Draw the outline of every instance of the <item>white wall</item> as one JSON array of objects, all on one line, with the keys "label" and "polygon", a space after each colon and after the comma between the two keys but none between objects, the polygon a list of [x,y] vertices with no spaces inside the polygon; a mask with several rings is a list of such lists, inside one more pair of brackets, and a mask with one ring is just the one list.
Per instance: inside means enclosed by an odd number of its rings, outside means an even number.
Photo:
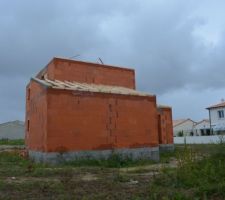
[{"label": "white wall", "polygon": [[218,113],[219,110],[223,110],[224,112],[224,116],[225,114],[225,107],[221,107],[223,108],[216,108],[210,109],[211,121],[212,128],[215,128],[216,126],[221,127],[225,127],[225,117],[223,118],[219,118]]},{"label": "white wall", "polygon": [[186,144],[203,144],[218,143],[222,140],[225,141],[225,137],[220,135],[211,135],[209,136],[195,136],[179,137],[174,137],[174,143],[177,144],[184,144],[185,142],[185,137],[186,139]]},{"label": "white wall", "polygon": [[225,123],[225,118],[219,119],[218,112],[219,110],[223,110],[225,115],[225,108],[213,108],[215,109],[210,109],[211,117],[211,121],[212,125],[220,123]]}]

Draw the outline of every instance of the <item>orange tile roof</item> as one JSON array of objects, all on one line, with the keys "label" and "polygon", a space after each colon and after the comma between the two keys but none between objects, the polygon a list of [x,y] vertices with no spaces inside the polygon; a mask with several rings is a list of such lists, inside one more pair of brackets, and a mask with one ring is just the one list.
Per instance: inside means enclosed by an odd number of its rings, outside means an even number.
[{"label": "orange tile roof", "polygon": [[195,125],[201,124],[201,123],[205,122],[209,123],[210,122],[209,119],[204,119],[202,120],[198,122],[197,121]]},{"label": "orange tile roof", "polygon": [[188,119],[179,119],[177,120],[173,120],[173,126],[177,126],[177,125],[182,123],[186,121]]},{"label": "orange tile roof", "polygon": [[173,127],[177,126],[189,120],[193,122],[194,124],[195,122],[194,121],[188,118],[189,119],[185,119],[173,120]]},{"label": "orange tile roof", "polygon": [[225,102],[221,102],[221,103],[213,105],[210,106],[205,109],[208,109],[217,108],[221,107],[225,107]]}]

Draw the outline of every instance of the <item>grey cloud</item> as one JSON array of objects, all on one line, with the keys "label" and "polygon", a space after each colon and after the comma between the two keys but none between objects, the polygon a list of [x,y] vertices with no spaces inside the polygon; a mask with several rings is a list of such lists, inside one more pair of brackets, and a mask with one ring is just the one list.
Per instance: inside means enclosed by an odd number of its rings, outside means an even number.
[{"label": "grey cloud", "polygon": [[16,119],[24,119],[25,99],[25,92],[26,84],[30,80],[23,76],[16,76],[12,77],[4,76],[0,75],[0,85],[1,83],[0,90],[0,95],[1,93],[0,100],[0,122],[13,120]]},{"label": "grey cloud", "polygon": [[[6,114],[0,117],[0,121],[15,117],[21,118],[24,114],[24,97],[25,86],[31,76],[35,75],[54,56],[69,57],[78,54],[82,55],[76,59],[95,61],[100,56],[106,64],[135,67],[136,71],[138,88],[147,91],[163,96],[175,91],[179,96],[179,91],[188,87],[192,90],[204,90],[216,88],[224,88],[223,75],[225,71],[224,65],[225,61],[223,54],[225,47],[223,36],[219,44],[215,46],[206,45],[203,36],[194,34],[208,25],[209,21],[207,17],[208,9],[211,5],[211,1],[193,1],[175,0],[167,1],[163,0],[145,1],[132,0],[128,1],[80,0],[73,1],[49,0],[32,1],[26,0],[2,0],[0,4],[0,80],[0,93],[3,94],[0,99],[0,110]],[[202,10],[202,5],[207,8]]]}]

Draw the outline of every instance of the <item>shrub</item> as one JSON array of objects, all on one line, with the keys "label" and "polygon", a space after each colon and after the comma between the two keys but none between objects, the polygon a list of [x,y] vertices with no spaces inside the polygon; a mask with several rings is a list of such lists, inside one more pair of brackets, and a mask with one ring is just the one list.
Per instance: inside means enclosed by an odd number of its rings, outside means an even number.
[{"label": "shrub", "polygon": [[183,131],[179,131],[177,135],[180,137],[183,137],[184,136]]}]

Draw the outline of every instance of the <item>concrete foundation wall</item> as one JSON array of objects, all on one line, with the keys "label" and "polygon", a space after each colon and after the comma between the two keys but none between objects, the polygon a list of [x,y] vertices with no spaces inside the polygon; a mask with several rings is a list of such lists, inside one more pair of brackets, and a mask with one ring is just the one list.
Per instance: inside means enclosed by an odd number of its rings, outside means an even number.
[{"label": "concrete foundation wall", "polygon": [[115,155],[115,154],[120,156],[125,159],[128,158],[132,158],[133,160],[144,159],[148,159],[156,161],[159,161],[159,148],[157,147],[153,147],[151,148],[131,148],[127,149],[125,148],[121,149],[107,150],[84,151],[74,151],[61,153],[57,153],[55,152],[49,153],[37,151],[29,151],[29,157],[35,161],[35,162],[39,162],[55,164],[61,163],[63,162],[76,160],[83,159],[107,159],[111,157],[109,156]]},{"label": "concrete foundation wall", "polygon": [[159,147],[160,152],[163,152],[174,151],[175,147],[174,144],[160,144]]}]

